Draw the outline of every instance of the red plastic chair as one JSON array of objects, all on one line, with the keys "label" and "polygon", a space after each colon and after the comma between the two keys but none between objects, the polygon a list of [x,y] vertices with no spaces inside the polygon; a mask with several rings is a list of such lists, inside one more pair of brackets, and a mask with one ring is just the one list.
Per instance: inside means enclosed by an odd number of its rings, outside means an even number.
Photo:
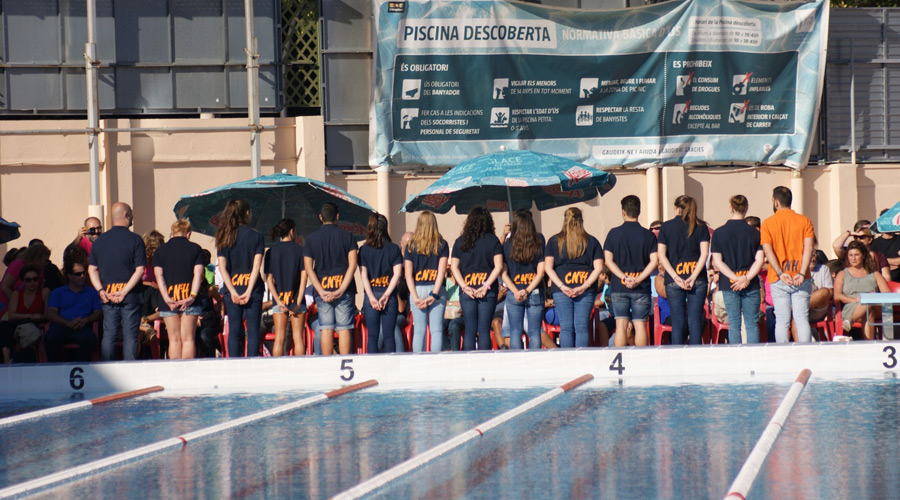
[{"label": "red plastic chair", "polygon": [[710,328],[710,344],[718,344],[722,341],[721,332],[729,330],[729,324],[719,322],[717,316],[714,312],[714,304],[712,308],[713,312],[709,314]]},{"label": "red plastic chair", "polygon": [[654,301],[654,342],[656,346],[662,345],[663,335],[667,333],[669,334],[669,340],[666,344],[671,344],[671,335],[672,327],[669,325],[665,325],[659,322],[660,312],[658,302],[658,296]]}]

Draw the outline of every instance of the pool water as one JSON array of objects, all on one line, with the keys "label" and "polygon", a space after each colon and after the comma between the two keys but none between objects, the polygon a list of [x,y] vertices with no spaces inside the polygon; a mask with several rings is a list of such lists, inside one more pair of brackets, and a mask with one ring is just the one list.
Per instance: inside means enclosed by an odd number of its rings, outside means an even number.
[{"label": "pool water", "polygon": [[[373,498],[685,498],[722,498],[786,392],[790,384],[737,384],[634,387],[593,383],[560,396],[478,438],[374,493]],[[205,439],[37,494],[34,498],[328,498],[544,392],[547,388],[440,391],[388,391],[382,388],[347,395]],[[895,497],[900,488],[900,441],[895,426],[900,414],[900,384],[894,378],[848,382],[810,379],[747,498],[871,499]],[[82,410],[0,429],[0,486],[6,486],[308,396],[307,392],[170,397],[160,394]],[[1,413],[19,413],[0,401]]]}]

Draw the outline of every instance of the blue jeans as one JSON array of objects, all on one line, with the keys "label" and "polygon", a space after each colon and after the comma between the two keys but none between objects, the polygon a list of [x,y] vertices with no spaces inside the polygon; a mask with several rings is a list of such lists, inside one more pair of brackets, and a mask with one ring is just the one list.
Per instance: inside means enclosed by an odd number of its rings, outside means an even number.
[{"label": "blue jeans", "polygon": [[449,320],[451,319],[444,319],[444,328],[447,335],[445,336],[447,345],[444,346],[444,350],[459,351],[461,347],[460,341],[464,328],[464,320],[462,316]]},{"label": "blue jeans", "polygon": [[[246,334],[246,356],[251,357],[260,355],[260,329],[262,306],[262,291],[252,293],[249,301],[243,305],[239,305],[232,302],[230,292],[224,295],[224,307],[228,323],[229,333],[227,341],[228,357],[244,357],[244,342]],[[246,323],[246,333],[244,330],[244,323]]]},{"label": "blue jeans", "polygon": [[[407,320],[405,314],[401,314],[397,313],[394,330],[394,336],[395,352],[405,352],[403,337],[403,332],[407,324]],[[384,332],[380,330],[378,338],[378,351],[382,351],[384,347]],[[371,350],[371,347],[368,347],[369,352],[376,352]]]},{"label": "blue jeans", "polygon": [[78,344],[78,348],[76,352],[74,361],[79,362],[87,362],[91,361],[92,353],[97,342],[96,334],[94,333],[92,325],[87,326],[79,330],[75,330],[56,324],[50,324],[45,337],[45,343],[47,358],[49,362],[63,362],[62,349],[63,345],[70,343],[74,343]]},{"label": "blue jeans", "polygon": [[107,303],[102,305],[103,319],[103,336],[101,344],[101,360],[106,361],[114,360],[115,348],[119,330],[121,325],[123,341],[123,360],[136,360],[139,348],[138,341],[138,333],[140,324],[142,304],[122,303]]},{"label": "blue jeans", "polygon": [[676,345],[682,345],[684,341],[685,326],[688,327],[690,345],[702,344],[703,325],[705,320],[704,307],[708,289],[708,283],[695,283],[693,288],[688,291],[683,289],[672,283],[666,285],[667,300],[669,305],[671,321],[671,344]]},{"label": "blue jeans", "polygon": [[344,293],[341,297],[331,302],[327,302],[315,293],[315,302],[317,307],[320,324],[320,328],[326,330],[344,331],[351,330],[355,327],[356,308],[355,305],[355,295],[350,293]]},{"label": "blue jeans", "polygon": [[733,345],[740,344],[742,340],[741,336],[742,320],[746,330],[747,344],[760,343],[758,317],[760,306],[760,291],[758,287],[749,287],[743,290],[736,292],[729,289],[723,289],[723,299],[728,316],[729,326],[728,342]]},{"label": "blue jeans", "polygon": [[528,318],[528,329],[529,349],[541,349],[541,322],[544,311],[544,299],[542,291],[539,287],[531,293],[523,302],[517,302],[512,293],[507,293],[505,301],[508,315],[510,335],[510,349],[523,349],[521,334],[524,330],[524,320],[526,313]]},{"label": "blue jeans", "polygon": [[[410,300],[410,308],[412,313],[413,327],[412,352],[421,352],[425,350],[426,331],[430,326],[431,338],[430,352],[440,352],[443,340],[443,318],[447,300],[446,291],[442,288],[439,294],[440,299],[435,301],[425,309],[420,309]],[[416,290],[417,296],[421,299],[429,297],[429,293],[433,291],[433,285],[417,285]]]},{"label": "blue jeans", "polygon": [[560,331],[559,336],[560,348],[575,347],[589,347],[589,321],[596,295],[596,291],[588,290],[581,295],[573,299],[560,292],[553,292],[553,298],[559,320]]},{"label": "blue jeans", "polygon": [[460,305],[462,310],[465,327],[463,346],[464,351],[476,350],[476,336],[478,350],[492,350],[491,334],[491,323],[493,319],[497,302],[497,292],[489,290],[483,298],[474,299],[462,293],[460,295]]},{"label": "blue jeans", "polygon": [[799,287],[788,285],[780,280],[771,284],[770,288],[772,296],[776,320],[775,338],[777,343],[785,343],[789,341],[789,333],[793,310],[793,318],[797,326],[797,336],[798,342],[811,342],[811,328],[809,322],[809,302],[812,289],[812,283],[811,279],[806,279]]},{"label": "blue jeans", "polygon": [[[367,295],[363,299],[363,314],[365,323],[367,330],[367,351],[370,353],[379,353],[378,344],[379,335],[382,329],[387,332],[392,332],[396,325],[398,310],[398,300],[396,294],[392,294],[389,299],[384,309],[381,311],[376,310],[371,306]],[[383,340],[384,352],[396,352],[396,347],[395,340],[393,335],[386,335]],[[381,298],[382,294],[375,293],[376,298]]]}]

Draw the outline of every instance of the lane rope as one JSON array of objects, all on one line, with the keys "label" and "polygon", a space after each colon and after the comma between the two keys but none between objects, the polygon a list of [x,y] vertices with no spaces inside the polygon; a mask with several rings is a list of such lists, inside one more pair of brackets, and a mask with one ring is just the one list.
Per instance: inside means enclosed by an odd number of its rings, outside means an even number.
[{"label": "lane rope", "polygon": [[745,500],[763,464],[768,456],[790,413],[806,385],[811,374],[810,369],[804,369],[800,373],[767,425],[759,439],[747,458],[725,496],[725,500]]},{"label": "lane rope", "polygon": [[132,398],[164,390],[163,386],[153,386],[142,389],[124,392],[59,406],[44,409],[0,419],[0,427],[16,424],[25,421],[91,407],[95,405]]},{"label": "lane rope", "polygon": [[0,489],[0,499],[17,497],[32,493],[76,480],[173,448],[181,448],[193,441],[291,411],[352,392],[378,385],[375,379],[319,394],[307,398],[226,422],[111,456],[28,481]]},{"label": "lane rope", "polygon": [[368,479],[334,496],[332,500],[344,500],[357,499],[369,494],[406,475],[449,452],[476,438],[481,437],[490,430],[532,409],[593,379],[593,375],[586,374],[558,387],[553,389],[481,424],[472,429],[461,434]]}]

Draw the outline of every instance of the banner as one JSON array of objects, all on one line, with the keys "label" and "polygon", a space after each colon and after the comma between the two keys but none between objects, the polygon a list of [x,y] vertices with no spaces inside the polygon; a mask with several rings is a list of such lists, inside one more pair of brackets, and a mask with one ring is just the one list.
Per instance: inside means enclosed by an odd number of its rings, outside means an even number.
[{"label": "banner", "polygon": [[375,16],[374,96],[370,114],[370,164],[374,167],[405,165],[451,166],[469,158],[500,150],[501,146],[553,154],[596,166],[701,165],[784,165],[801,169],[808,161],[822,92],[829,6],[822,0],[806,3],[741,2],[729,0],[675,0],[645,7],[611,11],[573,10],[502,1],[378,1]]}]

